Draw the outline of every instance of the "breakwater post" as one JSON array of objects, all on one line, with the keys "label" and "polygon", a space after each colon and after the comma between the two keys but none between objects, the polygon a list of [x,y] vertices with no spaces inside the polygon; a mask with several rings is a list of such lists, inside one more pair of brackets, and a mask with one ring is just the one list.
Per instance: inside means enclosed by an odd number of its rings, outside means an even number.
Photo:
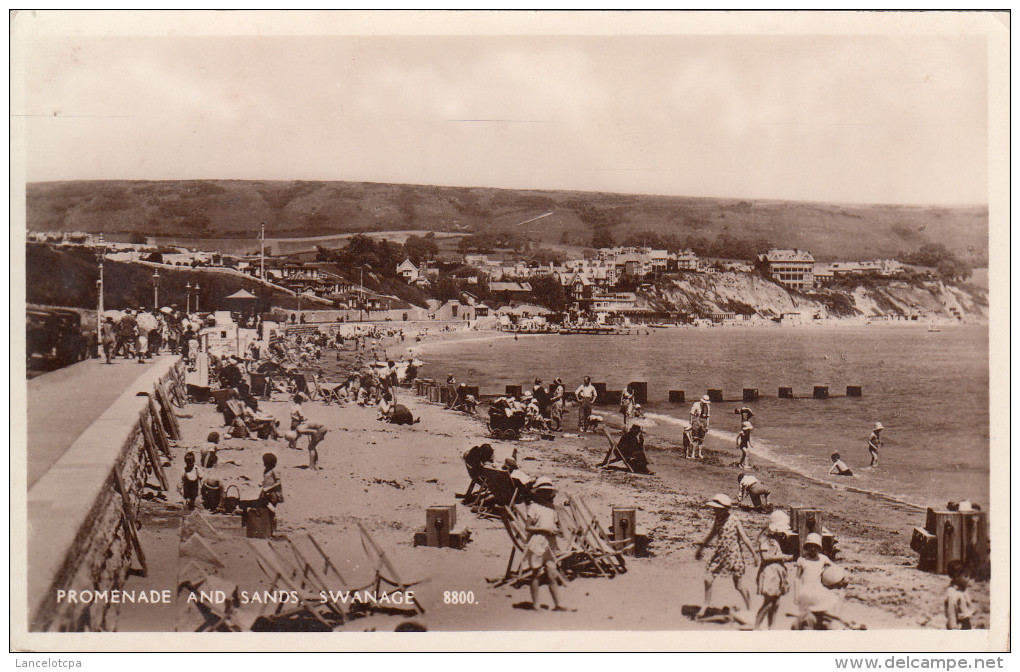
[{"label": "breakwater post", "polygon": [[607,383],[603,382],[595,382],[591,384],[595,387],[597,395],[596,397],[595,404],[601,405],[607,403],[605,400],[606,396],[607,387]]},{"label": "breakwater post", "polygon": [[723,391],[718,389],[709,389],[707,392],[710,402],[717,403],[723,402]]},{"label": "breakwater post", "polygon": [[827,399],[829,396],[829,388],[826,386],[814,386],[813,391],[813,399]]},{"label": "breakwater post", "polygon": [[782,399],[793,399],[793,389],[789,387],[778,387],[778,397]]},{"label": "breakwater post", "polygon": [[742,396],[744,402],[753,402],[759,400],[759,392],[757,388],[744,388],[743,391],[743,398]]},{"label": "breakwater post", "polygon": [[685,403],[685,392],[682,390],[668,390],[668,401],[671,403],[676,403],[680,404]]},{"label": "breakwater post", "polygon": [[633,391],[636,403],[641,404],[646,404],[648,396],[648,386],[647,382],[641,381],[633,381],[629,384]]},{"label": "breakwater post", "polygon": [[846,397],[862,397],[862,386],[846,386]]}]

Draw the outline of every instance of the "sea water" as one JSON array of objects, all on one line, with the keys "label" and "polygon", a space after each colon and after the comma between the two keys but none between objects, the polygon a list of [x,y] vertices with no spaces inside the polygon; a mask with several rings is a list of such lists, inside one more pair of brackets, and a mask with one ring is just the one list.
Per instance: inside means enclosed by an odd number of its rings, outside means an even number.
[{"label": "sea water", "polygon": [[[691,404],[710,388],[723,390],[725,402],[711,404],[713,434],[732,442],[741,423],[734,410],[742,405],[742,388],[758,388],[762,398],[752,404],[754,453],[807,476],[892,495],[923,505],[944,505],[947,500],[969,499],[987,504],[989,487],[989,351],[987,326],[952,326],[930,333],[925,325],[852,325],[848,326],[672,328],[643,330],[631,336],[554,335],[482,338],[424,345],[422,375],[443,380],[451,372],[459,381],[480,385],[483,392],[501,392],[506,383],[531,385],[537,375],[547,385],[559,375],[572,391],[586,374],[617,391],[633,380],[648,382],[648,402],[643,407],[654,425],[647,429],[652,445],[678,444]],[[870,469],[867,440],[875,421],[885,425],[879,467]],[[854,478],[828,476],[832,452],[838,452],[855,473]],[[667,402],[668,390],[684,390],[688,401],[681,405]],[[598,412],[611,422],[620,422],[618,408],[604,407]],[[830,399],[811,398],[814,385],[829,386]],[[795,399],[778,399],[778,387],[793,387]],[[861,398],[845,397],[848,384],[863,387]],[[575,421],[572,413],[564,421],[568,429]]]}]

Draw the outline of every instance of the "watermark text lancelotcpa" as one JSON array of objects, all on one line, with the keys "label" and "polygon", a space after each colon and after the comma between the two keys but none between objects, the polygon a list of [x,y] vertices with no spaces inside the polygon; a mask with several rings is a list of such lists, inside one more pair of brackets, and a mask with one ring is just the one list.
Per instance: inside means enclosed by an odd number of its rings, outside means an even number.
[{"label": "watermark text lancelotcpa", "polygon": [[37,658],[23,659],[15,658],[15,668],[78,668],[82,667],[82,660],[55,658]]}]

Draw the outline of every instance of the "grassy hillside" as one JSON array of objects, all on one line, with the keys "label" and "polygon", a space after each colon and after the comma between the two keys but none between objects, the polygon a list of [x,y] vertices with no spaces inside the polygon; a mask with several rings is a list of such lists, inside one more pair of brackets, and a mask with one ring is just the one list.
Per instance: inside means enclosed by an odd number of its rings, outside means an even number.
[{"label": "grassy hillside", "polygon": [[[653,196],[560,191],[532,191],[344,182],[220,181],[81,181],[28,184],[27,221],[29,230],[75,230],[201,237],[251,237],[265,220],[269,237],[302,236],[401,229],[514,232],[538,242],[587,246],[596,230],[608,230],[617,242],[643,231],[711,239],[724,235],[746,240],[769,240],[773,245],[811,250],[819,260],[885,257],[916,249],[925,243],[940,243],[964,258],[976,261],[987,256],[987,208],[862,205]],[[550,213],[529,223],[523,222]]]}]

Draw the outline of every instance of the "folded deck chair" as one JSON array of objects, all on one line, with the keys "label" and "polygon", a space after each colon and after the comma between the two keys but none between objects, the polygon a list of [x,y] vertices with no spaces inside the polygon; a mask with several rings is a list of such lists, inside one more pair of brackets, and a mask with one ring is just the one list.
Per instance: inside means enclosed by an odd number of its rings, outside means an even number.
[{"label": "folded deck chair", "polygon": [[[427,579],[422,579],[412,582],[405,581],[379,545],[359,520],[357,524],[361,534],[362,545],[373,567],[374,577],[369,585],[378,593],[384,583],[395,588],[400,591],[405,592],[409,588],[425,581]],[[412,600],[414,606],[407,609],[424,615],[425,609],[415,596]]]},{"label": "folded deck chair", "polygon": [[590,547],[597,555],[600,561],[604,561],[614,572],[621,573],[626,572],[626,563],[621,551],[628,549],[627,545],[615,543],[611,540],[599,521],[591,512],[585,501],[579,496],[569,498],[570,506],[578,523],[585,528]]},{"label": "folded deck chair", "polygon": [[265,602],[259,612],[259,616],[272,622],[294,620],[301,618],[312,618],[328,630],[333,630],[335,623],[330,621],[334,611],[321,601],[317,592],[311,588],[298,571],[279,555],[267,539],[246,539],[255,554],[257,562],[270,583],[269,592],[283,591],[297,596],[297,602]]},{"label": "folded deck chair", "polygon": [[557,518],[561,533],[561,543],[563,548],[568,549],[574,554],[577,561],[572,568],[578,574],[594,576],[613,576],[617,573],[613,563],[604,559],[604,554],[590,538],[587,526],[580,522],[570,506],[556,505]]},{"label": "folded deck chair", "polygon": [[[270,541],[270,545],[282,559],[289,556],[295,571],[295,578],[302,588],[307,588],[318,594],[339,590],[347,587],[347,583],[318,543],[308,533],[297,539],[303,542],[304,550],[293,537],[288,536],[282,541]],[[331,613],[331,618],[343,623],[347,617],[343,603],[329,600],[322,606]],[[318,553],[317,559],[314,552]]]}]

